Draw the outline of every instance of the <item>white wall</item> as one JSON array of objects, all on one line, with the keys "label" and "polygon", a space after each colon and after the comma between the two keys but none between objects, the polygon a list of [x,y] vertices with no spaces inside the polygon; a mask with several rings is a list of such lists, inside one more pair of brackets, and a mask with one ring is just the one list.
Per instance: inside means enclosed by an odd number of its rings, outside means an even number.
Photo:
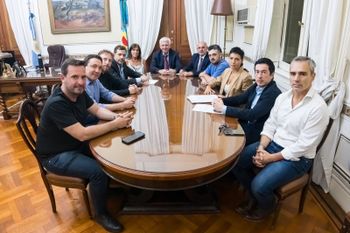
[{"label": "white wall", "polygon": [[67,55],[84,55],[97,52],[103,49],[113,50],[116,45],[121,43],[120,40],[121,36],[120,31],[120,16],[119,1],[115,0],[109,0],[111,28],[110,32],[83,33],[61,34],[52,34],[50,26],[47,1],[39,0],[32,0],[34,14],[36,15],[36,27],[40,45],[41,52],[44,57],[47,56],[47,47],[52,44],[64,44]]}]

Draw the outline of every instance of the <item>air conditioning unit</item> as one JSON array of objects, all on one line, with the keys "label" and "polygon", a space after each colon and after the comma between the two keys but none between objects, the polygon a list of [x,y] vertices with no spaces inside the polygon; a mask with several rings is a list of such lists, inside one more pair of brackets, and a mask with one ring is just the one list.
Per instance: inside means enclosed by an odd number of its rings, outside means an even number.
[{"label": "air conditioning unit", "polygon": [[250,26],[254,26],[255,20],[256,8],[254,7],[251,7],[247,8],[241,9],[237,11],[237,22],[239,25]]}]

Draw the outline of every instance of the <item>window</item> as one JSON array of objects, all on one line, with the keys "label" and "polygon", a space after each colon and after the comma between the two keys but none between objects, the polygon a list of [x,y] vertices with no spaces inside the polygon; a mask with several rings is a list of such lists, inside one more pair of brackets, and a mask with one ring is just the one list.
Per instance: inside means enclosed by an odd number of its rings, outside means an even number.
[{"label": "window", "polygon": [[281,36],[282,41],[281,52],[280,58],[279,65],[282,69],[288,69],[290,63],[294,57],[298,55],[299,43],[300,38],[302,31],[302,20],[303,12],[304,0],[284,0],[283,28],[282,37]]}]

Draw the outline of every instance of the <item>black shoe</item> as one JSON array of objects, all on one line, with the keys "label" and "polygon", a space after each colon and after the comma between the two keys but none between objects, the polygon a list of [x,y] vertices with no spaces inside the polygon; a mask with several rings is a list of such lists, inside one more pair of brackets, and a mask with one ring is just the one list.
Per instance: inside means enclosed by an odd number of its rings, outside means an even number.
[{"label": "black shoe", "polygon": [[102,215],[100,215],[95,217],[96,222],[100,224],[104,229],[110,232],[111,232],[115,233],[120,232],[123,230],[123,226],[116,220],[111,217],[110,215],[106,214]]},{"label": "black shoe", "polygon": [[270,215],[273,211],[273,209],[271,210],[265,210],[260,208],[256,208],[256,209],[249,211],[248,212],[245,216],[245,220],[246,219],[253,222],[260,222],[262,221]]},{"label": "black shoe", "polygon": [[239,204],[239,205],[234,208],[234,211],[239,214],[243,216],[247,215],[248,214],[250,210],[254,208],[256,204],[256,201],[254,199],[250,199],[245,201],[244,201]]}]

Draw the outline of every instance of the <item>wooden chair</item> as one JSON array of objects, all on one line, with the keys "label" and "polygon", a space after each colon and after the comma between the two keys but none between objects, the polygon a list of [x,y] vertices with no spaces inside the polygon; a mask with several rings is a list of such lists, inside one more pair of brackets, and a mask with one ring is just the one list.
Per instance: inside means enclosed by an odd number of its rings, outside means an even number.
[{"label": "wooden chair", "polygon": [[350,212],[348,212],[345,217],[343,224],[340,230],[340,233],[350,233]]},{"label": "wooden chair", "polygon": [[75,177],[63,176],[54,174],[46,170],[42,165],[39,159],[38,155],[36,151],[36,135],[40,118],[38,107],[32,100],[27,99],[20,105],[19,116],[16,125],[24,141],[35,157],[37,161],[40,171],[41,176],[46,188],[51,201],[52,211],[56,214],[56,204],[53,190],[52,185],[66,188],[66,191],[69,191],[69,188],[74,188],[82,190],[83,195],[90,218],[92,218],[92,214],[89,202],[88,193],[86,188],[88,183],[87,180]]},{"label": "wooden chair", "polygon": [[[301,191],[301,193],[298,212],[301,213],[303,212],[304,205],[307,193],[311,182],[312,174],[313,167],[310,168],[309,172],[298,178],[277,189],[275,192],[277,199],[277,205],[275,210],[273,214],[272,223],[270,229],[274,229],[280,212],[283,201],[290,196],[300,191]],[[330,119],[326,129],[322,138],[317,148],[316,153],[319,151],[327,137],[332,125],[334,119]]]}]

